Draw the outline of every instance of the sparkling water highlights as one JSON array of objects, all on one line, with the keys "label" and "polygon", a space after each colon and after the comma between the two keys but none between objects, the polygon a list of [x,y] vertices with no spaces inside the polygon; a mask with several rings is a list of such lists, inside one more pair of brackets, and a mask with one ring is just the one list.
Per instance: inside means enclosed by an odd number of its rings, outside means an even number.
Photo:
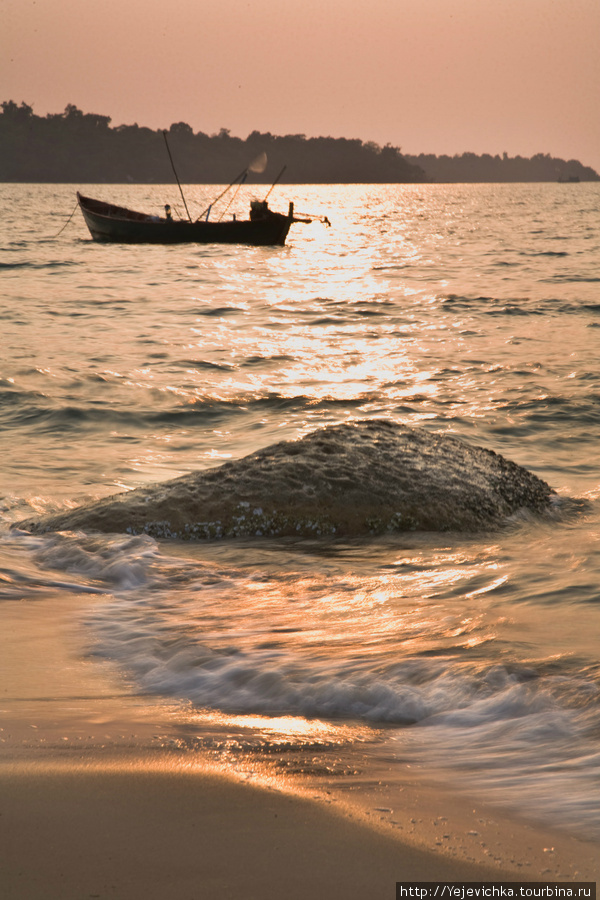
[{"label": "sparkling water highlights", "polygon": [[[263,741],[366,741],[368,734],[384,732],[387,760],[418,765],[431,776],[534,817],[600,837],[597,791],[600,774],[600,517],[597,451],[600,434],[600,189],[597,184],[551,185],[299,186],[280,190],[282,203],[328,215],[333,225],[296,226],[284,248],[97,246],[79,219],[55,237],[75,203],[70,186],[1,185],[4,250],[1,262],[3,349],[0,365],[0,456],[2,471],[0,574],[1,596],[32,601],[50,591],[91,595],[84,626],[88,652],[117,661],[135,688],[182,704],[209,727],[254,729]],[[547,482],[561,498],[585,498],[576,517],[550,520],[524,515],[499,534],[388,533],[347,538],[266,538],[191,545],[134,534],[95,534],[86,529],[35,535],[9,530],[14,522],[62,513],[106,497],[233,461],[280,441],[301,438],[318,427],[382,418],[493,450]],[[168,186],[91,187],[88,192],[141,209],[173,197]],[[201,205],[212,196],[212,188],[191,186],[188,201]],[[237,199],[244,213],[252,188],[244,188]]]}]

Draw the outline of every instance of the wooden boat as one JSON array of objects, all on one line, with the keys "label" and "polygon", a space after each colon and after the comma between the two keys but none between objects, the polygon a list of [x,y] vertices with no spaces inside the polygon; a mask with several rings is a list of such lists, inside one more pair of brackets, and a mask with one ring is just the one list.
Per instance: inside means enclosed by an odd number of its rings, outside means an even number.
[{"label": "wooden boat", "polygon": [[295,222],[310,222],[310,219],[296,219],[292,202],[286,215],[271,211],[266,201],[255,201],[251,202],[250,217],[246,220],[232,219],[227,221],[187,220],[176,220],[167,215],[163,217],[138,212],[113,204],[83,196],[77,191],[79,205],[93,239],[100,242],[171,244],[182,243],[196,243],[243,244],[261,246],[276,245],[283,246],[291,225]]}]

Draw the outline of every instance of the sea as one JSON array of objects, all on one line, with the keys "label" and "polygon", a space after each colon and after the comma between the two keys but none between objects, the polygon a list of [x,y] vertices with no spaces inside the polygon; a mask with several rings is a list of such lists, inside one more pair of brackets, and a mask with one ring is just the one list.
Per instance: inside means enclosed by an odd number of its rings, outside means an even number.
[{"label": "sea", "polygon": [[[0,598],[31,602],[51,594],[91,599],[77,621],[85,654],[112,662],[133,692],[194,713],[197,739],[214,724],[268,734],[346,735],[365,753],[384,753],[389,768],[412,766],[424,777],[573,834],[600,838],[600,183],[467,185],[278,185],[268,198],[272,208],[286,211],[288,202],[313,222],[293,225],[285,247],[101,245],[92,241],[76,205],[75,191],[156,214],[167,202],[184,214],[176,185],[0,185],[0,316]],[[576,515],[549,521],[523,515],[498,532],[462,535],[443,532],[285,538],[252,535],[234,539],[186,542],[141,534],[29,533],[15,524],[220,464],[326,426],[381,418],[488,448],[537,474],[563,497],[582,500]],[[190,212],[196,216],[220,194],[220,186],[190,185],[183,187]],[[265,187],[243,186],[225,213],[245,216],[250,199],[264,197]]]}]

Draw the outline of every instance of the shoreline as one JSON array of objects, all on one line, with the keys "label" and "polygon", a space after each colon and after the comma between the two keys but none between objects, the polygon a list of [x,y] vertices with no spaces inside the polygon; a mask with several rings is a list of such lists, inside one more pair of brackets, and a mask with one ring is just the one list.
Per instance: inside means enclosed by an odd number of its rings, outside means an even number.
[{"label": "shoreline", "polygon": [[50,593],[41,599],[0,603],[0,657],[3,675],[0,769],[1,895],[9,900],[68,900],[86,896],[152,899],[165,896],[394,898],[396,880],[596,880],[598,873],[598,846],[523,820],[427,781],[421,771],[385,763],[385,734],[360,737],[350,725],[320,733],[315,722],[290,737],[290,721],[281,724],[281,734],[249,717],[220,717],[133,693],[112,663],[83,656],[79,617],[95,600],[88,595]]}]

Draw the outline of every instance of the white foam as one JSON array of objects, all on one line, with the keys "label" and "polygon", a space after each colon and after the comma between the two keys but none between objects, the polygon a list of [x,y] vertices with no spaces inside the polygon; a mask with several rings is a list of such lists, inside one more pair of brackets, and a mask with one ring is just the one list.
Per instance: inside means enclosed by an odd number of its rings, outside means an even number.
[{"label": "white foam", "polygon": [[[554,815],[557,822],[600,835],[600,812],[593,798],[600,772],[600,755],[593,737],[600,725],[599,681],[568,671],[503,665],[482,654],[476,664],[468,657],[409,655],[402,641],[391,640],[392,656],[381,633],[370,647],[363,630],[386,610],[364,606],[365,590],[373,596],[382,585],[376,580],[368,587],[346,575],[344,582],[322,581],[316,593],[309,578],[303,592],[290,598],[281,577],[165,556],[151,537],[95,537],[78,534],[18,535],[12,532],[10,540],[33,556],[38,567],[72,576],[70,581],[57,577],[53,583],[68,590],[105,592],[108,602],[93,607],[86,618],[95,638],[95,652],[119,661],[142,690],[188,701],[198,707],[232,713],[306,716],[327,719],[361,719],[369,724],[398,724],[398,755],[429,766],[431,770],[452,768],[458,781],[500,803],[527,808],[535,815]],[[414,616],[407,616],[405,636],[408,647],[431,642],[436,627],[449,634],[457,624],[445,618],[436,624],[415,607]],[[345,636],[342,617],[327,632],[329,590],[335,604],[335,590],[342,593],[341,608],[349,611],[354,599],[365,620],[349,620]],[[303,631],[302,602],[324,615],[323,632]],[[270,585],[275,592],[280,625],[276,630],[268,595]],[[23,568],[20,589],[28,587]]]}]

